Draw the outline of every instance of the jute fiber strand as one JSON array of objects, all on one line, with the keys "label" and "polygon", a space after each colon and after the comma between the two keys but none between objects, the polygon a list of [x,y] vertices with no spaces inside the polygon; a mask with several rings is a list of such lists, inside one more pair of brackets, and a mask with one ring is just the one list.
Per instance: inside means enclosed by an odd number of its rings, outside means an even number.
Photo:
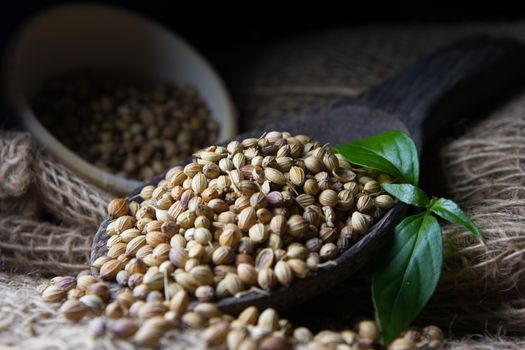
[{"label": "jute fiber strand", "polygon": [[31,136],[26,133],[1,132],[0,137],[0,213],[0,251],[2,255],[1,263],[4,269],[20,271],[36,271],[48,274],[74,272],[85,268],[95,230],[105,214],[106,203],[111,196],[90,185],[41,151],[35,150],[31,143]]},{"label": "jute fiber strand", "polygon": [[38,271],[47,274],[65,274],[77,272],[87,268],[86,262],[88,261],[92,242],[93,232],[92,228],[84,229],[80,226],[69,227],[56,225],[48,222],[29,219],[19,216],[2,216],[0,220],[0,251],[2,255],[2,264],[17,272],[34,272]]},{"label": "jute fiber strand", "polygon": [[20,196],[26,192],[32,180],[32,173],[30,168],[32,160],[32,154],[30,142],[30,134],[26,133],[14,133],[0,132],[0,179],[3,179],[0,183],[0,199]]},{"label": "jute fiber strand", "polygon": [[523,334],[525,321],[525,219],[525,96],[524,93],[462,137],[446,145],[442,151],[442,161],[449,186],[450,195],[464,208],[483,233],[485,240],[484,244],[474,239],[459,227],[450,225],[444,226],[445,248],[444,268],[438,291],[425,313],[425,319],[445,325],[452,323],[454,327],[471,330],[476,329],[504,330]]},{"label": "jute fiber strand", "polygon": [[[493,337],[482,336],[485,330],[509,330],[522,335],[525,322],[525,297],[520,292],[523,286],[525,230],[522,194],[525,189],[522,158],[524,153],[525,96],[520,96],[464,136],[447,144],[442,151],[442,161],[446,170],[449,195],[463,207],[485,234],[485,246],[472,239],[460,229],[446,225],[444,229],[446,253],[443,275],[437,294],[424,312],[421,322],[438,324],[447,329],[465,329],[476,335],[450,341],[446,347],[456,349],[520,349],[525,347],[525,338]],[[0,265],[5,272],[0,272],[0,347],[14,348],[67,349],[134,348],[131,344],[106,337],[96,340],[91,339],[87,321],[74,325],[63,320],[57,313],[57,306],[43,303],[34,288],[42,279],[34,271],[55,274],[73,273],[84,268],[94,232],[104,214],[106,204],[111,195],[84,181],[41,150],[35,149],[27,133],[0,133]],[[242,127],[249,128],[273,120],[291,112],[299,112],[308,106],[355,94],[393,74],[413,62],[420,56],[461,37],[478,32],[513,35],[518,38],[525,38],[525,23],[518,24],[453,26],[445,29],[439,27],[383,28],[360,28],[353,30],[339,30],[291,40],[267,49],[249,64],[236,70],[236,75],[229,78],[239,105]],[[199,337],[193,333],[171,334],[162,344],[167,348],[199,348]]]}]

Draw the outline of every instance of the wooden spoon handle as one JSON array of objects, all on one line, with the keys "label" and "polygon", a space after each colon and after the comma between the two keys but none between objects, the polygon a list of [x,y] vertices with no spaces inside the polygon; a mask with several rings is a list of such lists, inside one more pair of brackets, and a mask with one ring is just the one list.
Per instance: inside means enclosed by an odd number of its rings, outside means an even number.
[{"label": "wooden spoon handle", "polygon": [[397,115],[405,124],[420,147],[425,139],[455,117],[464,116],[466,112],[481,111],[492,103],[523,77],[525,72],[525,46],[512,39],[477,36],[462,40],[425,57],[403,72],[358,96],[356,102],[365,104],[373,108],[378,108]]}]

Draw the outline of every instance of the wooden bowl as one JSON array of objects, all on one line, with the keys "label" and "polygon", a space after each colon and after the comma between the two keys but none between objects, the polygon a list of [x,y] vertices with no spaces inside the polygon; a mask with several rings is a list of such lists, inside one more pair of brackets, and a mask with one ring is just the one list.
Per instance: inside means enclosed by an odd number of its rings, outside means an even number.
[{"label": "wooden bowl", "polygon": [[26,22],[12,38],[4,60],[4,87],[10,104],[22,123],[33,135],[38,144],[72,170],[99,186],[112,192],[123,194],[128,193],[140,185],[140,181],[114,175],[96,167],[80,157],[54,137],[42,124],[32,109],[31,101],[46,79],[69,70],[85,68],[107,72],[139,86],[150,86],[160,82],[169,81],[181,86],[190,85],[195,87],[211,110],[211,117],[220,124],[218,142],[232,138],[237,132],[236,113],[224,83],[211,66],[195,49],[175,34],[147,19],[127,11],[104,5],[73,4],[59,6],[43,12]]}]

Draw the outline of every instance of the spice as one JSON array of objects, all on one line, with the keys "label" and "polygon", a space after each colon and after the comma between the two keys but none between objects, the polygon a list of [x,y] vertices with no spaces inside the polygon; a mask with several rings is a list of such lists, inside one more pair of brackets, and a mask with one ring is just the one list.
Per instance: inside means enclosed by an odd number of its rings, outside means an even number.
[{"label": "spice", "polygon": [[[93,335],[99,337],[108,332],[122,339],[128,339],[140,346],[149,347],[157,346],[167,331],[172,330],[183,331],[187,328],[201,331],[199,338],[204,343],[202,347],[222,347],[226,346],[239,349],[249,348],[254,349],[284,349],[353,348],[384,349],[377,342],[380,334],[377,326],[374,322],[365,320],[355,324],[355,332],[351,330],[335,331],[323,330],[315,335],[306,327],[294,328],[288,320],[281,319],[275,310],[269,308],[259,312],[255,306],[248,307],[241,312],[237,318],[223,314],[215,304],[204,302],[190,305],[187,292],[180,288],[167,302],[161,297],[156,300],[158,291],[152,291],[141,300],[135,300],[128,288],[121,291],[110,291],[107,282],[96,281],[90,285],[89,291],[94,293],[79,298],[73,297],[62,304],[60,311],[66,319],[76,322],[86,317],[102,313],[106,316],[95,318],[91,323]],[[428,326],[422,329],[413,328],[400,335],[397,339],[388,345],[388,349],[419,349],[436,350],[442,348],[444,339],[442,331],[436,326]],[[87,276],[83,271],[77,278],[66,276],[54,280],[55,283],[64,280],[80,282]],[[283,266],[287,266],[287,262],[279,261],[275,270],[279,274]],[[225,277],[235,279],[236,275],[231,272]],[[273,271],[268,268],[262,271]],[[55,286],[50,284],[46,289]],[[51,288],[50,292],[57,288]]]},{"label": "spice", "polygon": [[[94,265],[104,279],[113,280],[122,269],[128,273],[118,275],[118,283],[134,288],[134,294],[140,296],[155,290],[164,291],[165,284],[176,283],[192,297],[204,301],[232,296],[255,286],[269,291],[280,285],[287,287],[296,279],[305,278],[317,271],[319,262],[333,260],[366,233],[378,216],[393,205],[394,201],[389,195],[382,193],[374,178],[381,175],[361,168],[354,170],[350,164],[334,155],[330,149],[302,135],[293,136],[285,132],[271,132],[263,137],[230,142],[227,146],[210,146],[194,153],[195,160],[183,167],[173,167],[156,186],[148,185],[141,190],[143,201],[123,205],[123,199],[116,199],[109,204],[108,213],[115,219],[107,227],[109,238],[107,256],[99,257]],[[131,206],[136,207],[135,216],[129,215]]]},{"label": "spice", "polygon": [[76,152],[81,157],[100,168],[125,177],[140,179],[149,179],[190,156],[191,151],[216,141],[218,126],[210,117],[210,112],[196,90],[191,87],[180,88],[170,83],[161,84],[149,89],[138,88],[128,83],[89,71],[73,71],[49,80],[34,100],[33,106],[36,114],[53,135],[67,147]]}]

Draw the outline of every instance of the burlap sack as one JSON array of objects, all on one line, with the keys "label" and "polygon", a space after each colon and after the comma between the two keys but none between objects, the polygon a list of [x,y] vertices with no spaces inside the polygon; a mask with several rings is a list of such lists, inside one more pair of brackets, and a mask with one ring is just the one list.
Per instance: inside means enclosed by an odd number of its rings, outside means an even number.
[{"label": "burlap sack", "polygon": [[[519,292],[522,287],[521,276],[525,266],[523,255],[523,214],[520,197],[523,191],[522,166],[525,96],[520,96],[459,139],[449,143],[442,149],[442,160],[446,170],[449,194],[465,208],[486,235],[486,246],[481,245],[457,228],[445,225],[446,255],[443,276],[437,293],[423,315],[423,322],[438,323],[446,329],[466,329],[475,334],[483,334],[486,329],[508,331],[524,335],[520,327],[525,321],[525,299]],[[229,79],[240,106],[242,127],[248,128],[331,99],[355,94],[415,61],[417,57],[453,40],[477,32],[502,33],[525,39],[525,23],[509,25],[480,25],[449,27],[369,28],[336,31],[289,41],[256,55],[257,59],[237,71],[237,75]],[[76,176],[37,150],[28,151],[29,138],[24,135],[3,135],[0,144],[0,174],[7,174],[9,181],[0,186],[1,207],[3,211],[0,234],[0,245],[3,268],[65,273],[83,268],[94,229],[102,216],[108,196]],[[131,348],[127,342],[117,343],[107,338],[95,341],[89,337],[86,322],[74,326],[64,323],[56,314],[56,307],[42,303],[34,290],[37,279],[19,274],[0,273],[0,345],[22,347]],[[525,345],[521,338],[486,337],[482,335],[448,341],[448,348],[505,349],[519,349]],[[179,334],[163,344],[179,348],[199,341],[191,334]],[[31,198],[37,198],[33,206],[42,211],[49,222],[42,221],[39,210],[28,210],[23,216],[13,203],[31,202]],[[38,196],[28,195],[32,188]]]}]

